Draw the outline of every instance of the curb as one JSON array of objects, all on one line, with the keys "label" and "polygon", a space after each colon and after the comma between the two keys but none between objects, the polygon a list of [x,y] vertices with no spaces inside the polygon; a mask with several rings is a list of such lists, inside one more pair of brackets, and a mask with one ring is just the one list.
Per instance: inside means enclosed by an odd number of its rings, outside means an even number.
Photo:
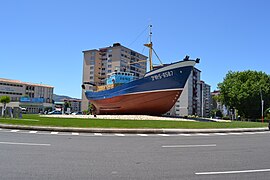
[{"label": "curb", "polygon": [[44,131],[68,132],[89,133],[118,133],[135,134],[139,133],[148,134],[173,134],[184,133],[188,134],[197,133],[220,133],[239,132],[256,132],[269,131],[268,127],[262,128],[244,128],[224,129],[126,129],[106,128],[79,128],[59,127],[53,127],[33,126],[12,125],[3,124],[0,124],[0,128],[9,129],[31,130]]}]

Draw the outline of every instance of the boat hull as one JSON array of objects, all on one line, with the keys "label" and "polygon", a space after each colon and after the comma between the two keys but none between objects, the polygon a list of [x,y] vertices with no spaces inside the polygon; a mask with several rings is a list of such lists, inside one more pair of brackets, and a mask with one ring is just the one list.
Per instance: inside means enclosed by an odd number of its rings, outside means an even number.
[{"label": "boat hull", "polygon": [[111,98],[99,100],[92,100],[91,103],[95,106],[97,115],[98,114],[140,114],[159,115],[163,114],[169,111],[175,103],[176,101],[179,97],[182,91],[183,90],[174,90],[170,91],[162,91],[142,93],[127,95],[119,96]]},{"label": "boat hull", "polygon": [[142,79],[137,80],[121,85],[111,89],[97,92],[90,91],[86,91],[85,94],[92,105],[93,103],[96,114],[137,114],[158,115],[163,114],[169,111],[175,103],[179,97],[193,69],[195,62],[191,61],[184,61],[165,66],[159,69],[151,71],[145,75]]}]

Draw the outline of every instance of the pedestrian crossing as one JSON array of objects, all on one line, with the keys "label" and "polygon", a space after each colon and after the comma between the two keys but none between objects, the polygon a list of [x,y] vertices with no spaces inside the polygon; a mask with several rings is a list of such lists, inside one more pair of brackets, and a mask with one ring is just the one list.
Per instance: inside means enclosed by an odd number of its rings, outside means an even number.
[{"label": "pedestrian crossing", "polygon": [[236,136],[265,134],[270,134],[270,131],[247,132],[238,132],[218,133],[188,133],[168,134],[144,134],[140,133],[136,134],[113,133],[89,133],[69,132],[61,132],[51,131],[53,132],[47,131],[38,131],[30,130],[32,131],[27,130],[9,129],[0,129],[0,133],[19,133],[30,134],[49,135],[53,135],[72,136],[89,136],[87,137],[93,136],[93,137],[97,136],[101,137],[102,136],[106,136],[125,137],[135,136],[140,137],[189,137],[200,136],[204,137],[211,136]]}]

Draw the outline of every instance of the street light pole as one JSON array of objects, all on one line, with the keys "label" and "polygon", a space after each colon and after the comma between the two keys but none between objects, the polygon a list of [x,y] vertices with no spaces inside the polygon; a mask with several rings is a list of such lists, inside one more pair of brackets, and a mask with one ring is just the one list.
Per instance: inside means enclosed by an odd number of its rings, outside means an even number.
[{"label": "street light pole", "polygon": [[201,114],[202,112],[201,116],[203,119],[203,114],[204,106],[203,102],[204,104],[203,99],[203,83],[201,83],[201,105],[202,103],[201,108]]},{"label": "street light pole", "polygon": [[261,100],[262,106],[262,124],[264,121],[264,107],[263,109],[264,104],[264,100]]},{"label": "street light pole", "polygon": [[264,121],[264,111],[263,113],[264,109],[263,111],[264,101],[262,97],[262,93],[261,88],[260,86],[260,90],[261,102],[261,112],[262,124]]}]

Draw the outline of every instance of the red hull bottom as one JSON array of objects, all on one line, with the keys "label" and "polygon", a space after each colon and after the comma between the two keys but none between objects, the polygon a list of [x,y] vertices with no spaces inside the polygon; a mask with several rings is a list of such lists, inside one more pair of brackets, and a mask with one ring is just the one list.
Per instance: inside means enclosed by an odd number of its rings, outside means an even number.
[{"label": "red hull bottom", "polygon": [[91,100],[90,102],[95,106],[96,110],[96,114],[127,114],[125,115],[131,114],[160,115],[165,113],[169,111],[175,103],[176,101],[179,97],[182,92],[182,90],[173,90],[175,91],[170,91],[154,92],[134,94],[129,95],[125,95],[107,99],[97,100]]}]

